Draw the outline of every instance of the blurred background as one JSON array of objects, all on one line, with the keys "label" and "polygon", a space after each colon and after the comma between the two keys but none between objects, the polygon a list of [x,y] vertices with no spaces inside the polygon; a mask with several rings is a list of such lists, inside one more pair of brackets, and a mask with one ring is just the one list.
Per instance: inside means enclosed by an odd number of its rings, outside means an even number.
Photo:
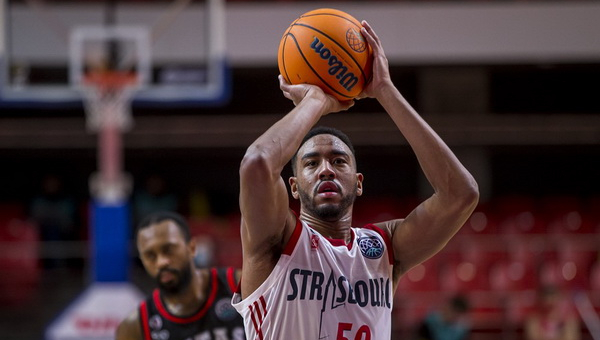
[{"label": "blurred background", "polygon": [[[131,229],[143,214],[159,209],[173,209],[185,215],[208,249],[203,264],[241,266],[241,247],[239,241],[238,166],[247,146],[293,106],[278,90],[277,48],[285,28],[302,13],[319,7],[333,7],[370,22],[381,38],[389,59],[393,80],[406,98],[442,137],[479,182],[482,197],[475,213],[443,251],[404,276],[394,299],[394,339],[410,339],[423,318],[457,293],[468,298],[472,339],[523,339],[526,316],[537,307],[539,289],[551,285],[561,291],[565,309],[579,318],[581,339],[597,339],[600,286],[599,236],[600,228],[600,102],[598,98],[600,71],[600,3],[589,0],[463,0],[345,1],[323,2],[268,0],[225,0],[215,13],[202,1],[121,0],[3,1],[2,70],[0,115],[0,328],[3,339],[44,339],[44,331],[90,283],[90,203],[90,176],[99,169],[98,136],[87,128],[80,94],[72,88],[73,47],[68,31],[79,24],[138,24],[150,27],[151,62],[148,90],[135,97],[131,109],[133,125],[122,133],[123,170],[130,175],[131,190],[123,198],[129,203]],[[432,192],[407,144],[378,103],[364,99],[348,112],[331,115],[321,121],[346,131],[355,144],[359,170],[365,175],[365,194],[355,202],[355,225],[403,216]],[[146,294],[154,287],[136,256],[134,242],[130,242],[128,280]],[[204,85],[217,86],[215,93]]]}]

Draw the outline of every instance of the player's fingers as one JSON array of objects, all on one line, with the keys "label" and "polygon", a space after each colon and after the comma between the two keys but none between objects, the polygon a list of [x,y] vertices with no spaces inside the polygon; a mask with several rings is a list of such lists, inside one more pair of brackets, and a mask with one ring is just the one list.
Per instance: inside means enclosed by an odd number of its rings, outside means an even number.
[{"label": "player's fingers", "polygon": [[281,74],[279,75],[278,76],[279,83],[280,85],[280,89],[283,91],[285,91],[285,88],[289,87],[289,85],[285,80]]},{"label": "player's fingers", "polygon": [[362,33],[364,34],[368,41],[371,48],[379,50],[380,48],[380,42],[379,38],[368,22],[364,19],[362,22],[363,27],[361,29]]}]

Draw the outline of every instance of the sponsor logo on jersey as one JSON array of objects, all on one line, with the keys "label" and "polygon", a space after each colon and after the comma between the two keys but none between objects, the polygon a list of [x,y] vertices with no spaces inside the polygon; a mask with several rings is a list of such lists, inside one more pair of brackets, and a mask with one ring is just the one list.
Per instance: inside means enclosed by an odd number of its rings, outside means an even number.
[{"label": "sponsor logo on jersey", "polygon": [[159,315],[155,315],[151,317],[148,322],[150,328],[155,329],[161,329],[163,325],[163,323],[162,319]]},{"label": "sponsor logo on jersey", "polygon": [[310,238],[311,249],[314,250],[318,249],[319,245],[319,239],[317,235],[313,234],[312,234]]},{"label": "sponsor logo on jersey", "polygon": [[378,259],[383,255],[384,251],[384,244],[381,239],[375,236],[365,236],[358,239],[358,245],[360,250],[364,257],[371,259]]}]

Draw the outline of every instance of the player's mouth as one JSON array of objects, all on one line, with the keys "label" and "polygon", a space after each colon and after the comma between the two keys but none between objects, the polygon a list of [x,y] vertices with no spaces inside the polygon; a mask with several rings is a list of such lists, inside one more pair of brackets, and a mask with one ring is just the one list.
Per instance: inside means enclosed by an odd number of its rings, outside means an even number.
[{"label": "player's mouth", "polygon": [[176,279],[177,275],[174,271],[170,270],[164,270],[159,273],[159,280],[164,283],[172,281]]},{"label": "player's mouth", "polygon": [[324,181],[318,186],[317,191],[317,195],[323,197],[329,198],[339,194],[340,190],[336,183],[332,181]]}]

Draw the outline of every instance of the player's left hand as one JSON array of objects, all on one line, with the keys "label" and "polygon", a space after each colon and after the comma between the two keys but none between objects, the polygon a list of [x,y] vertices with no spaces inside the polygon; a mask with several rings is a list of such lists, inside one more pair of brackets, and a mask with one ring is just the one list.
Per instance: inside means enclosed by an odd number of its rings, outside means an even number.
[{"label": "player's left hand", "polygon": [[363,19],[361,32],[368,42],[372,49],[373,53],[372,79],[356,99],[369,98],[377,98],[387,86],[393,86],[389,70],[389,63],[379,38],[369,23],[364,20]]}]

